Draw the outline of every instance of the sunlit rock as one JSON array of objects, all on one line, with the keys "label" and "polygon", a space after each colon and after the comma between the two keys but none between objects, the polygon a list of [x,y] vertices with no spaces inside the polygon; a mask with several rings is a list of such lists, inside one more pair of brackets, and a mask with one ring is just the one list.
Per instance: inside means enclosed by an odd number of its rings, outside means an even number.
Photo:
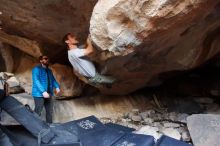
[{"label": "sunlit rock", "polygon": [[115,94],[126,94],[146,86],[152,86],[161,84],[164,78],[168,72],[188,70],[204,63],[215,55],[220,51],[219,45],[220,19],[220,3],[215,0],[199,0],[195,1],[187,0],[186,1],[156,0],[100,0],[95,6],[90,23],[90,30],[92,39],[97,48],[103,51],[115,54],[109,58],[104,58],[107,62],[104,67],[107,68],[107,73],[117,78],[119,82],[115,84],[111,90],[103,91],[104,93]]}]

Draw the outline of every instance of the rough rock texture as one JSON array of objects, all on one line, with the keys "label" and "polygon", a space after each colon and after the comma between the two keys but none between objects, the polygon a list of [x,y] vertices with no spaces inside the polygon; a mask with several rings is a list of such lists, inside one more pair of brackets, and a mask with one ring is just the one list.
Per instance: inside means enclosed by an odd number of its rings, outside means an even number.
[{"label": "rough rock texture", "polygon": [[219,129],[220,131],[220,115],[202,114],[199,115],[193,115],[187,118],[187,123],[190,134],[192,138],[192,140],[195,146],[218,146],[220,142],[219,135],[220,137]]},{"label": "rough rock texture", "polygon": [[42,50],[39,46],[39,44],[35,41],[29,40],[25,38],[13,35],[9,35],[1,31],[0,32],[0,41],[1,41],[8,44],[13,46],[30,55],[37,58],[42,55]]},{"label": "rough rock texture", "polygon": [[109,59],[105,65],[107,69],[107,73],[117,77],[119,81],[112,89],[104,92],[115,94],[125,94],[146,86],[156,85],[160,83],[163,73],[174,71],[188,70],[202,64],[215,55],[220,51],[219,45],[220,35],[220,1],[214,0],[199,0],[195,1],[189,0],[180,1],[174,0],[111,0],[100,0],[95,7],[93,13],[91,20],[90,30],[92,38],[98,49],[103,50],[106,52],[113,52],[113,57],[109,56],[101,59],[105,60]]},{"label": "rough rock texture", "polygon": [[21,51],[7,44],[0,42],[0,64],[1,64],[0,68],[0,72],[14,72],[17,68],[19,66],[20,60],[23,56],[24,53]]},{"label": "rough rock texture", "polygon": [[37,66],[37,61],[31,57],[26,55],[23,55],[21,59],[19,60],[19,64],[17,70],[15,71],[15,75],[19,81],[21,86],[26,90],[24,91],[30,94],[31,94],[32,89],[31,89],[32,87],[32,69],[36,64]]},{"label": "rough rock texture", "polygon": [[56,98],[62,99],[60,98],[64,97],[63,98],[71,97],[75,97],[80,95],[82,91],[82,84],[78,79],[76,76],[74,76],[72,68],[68,66],[57,64],[55,64],[51,66],[51,68],[56,79],[59,83],[61,88],[61,95]]},{"label": "rough rock texture", "polygon": [[11,48],[6,46],[7,45],[3,45],[0,41],[0,59],[1,57],[0,61],[1,67],[0,66],[0,71],[4,71],[3,70],[7,72],[12,72],[14,67],[14,61],[12,55],[12,50]]},{"label": "rough rock texture", "polygon": [[[2,30],[11,35],[0,36],[0,40],[10,44],[14,46],[16,42],[12,42],[12,38],[18,40],[21,46],[15,46],[21,50],[25,45],[25,51],[31,51],[35,48],[38,53],[31,54],[34,56],[39,56],[39,48],[42,49],[42,52],[47,54],[54,60],[60,57],[63,57],[57,62],[64,62],[65,55],[66,51],[62,45],[62,39],[65,34],[69,32],[72,32],[80,36],[80,38],[85,39],[88,34],[89,26],[89,21],[91,16],[92,10],[97,0],[73,0],[75,1],[67,0],[52,0],[42,1],[34,0],[30,1],[22,0],[1,0],[0,11],[0,18]],[[28,46],[32,44],[34,45],[32,47]],[[22,38],[26,38],[28,40],[25,40]],[[20,38],[23,42],[19,41]],[[27,43],[26,46],[24,43]],[[5,40],[5,36],[7,37]]]},{"label": "rough rock texture", "polygon": [[8,94],[6,95],[11,94],[23,93],[25,91],[24,88],[21,87],[19,82],[15,76],[14,75],[14,74],[6,72],[0,72],[0,89],[6,90],[4,91]]}]

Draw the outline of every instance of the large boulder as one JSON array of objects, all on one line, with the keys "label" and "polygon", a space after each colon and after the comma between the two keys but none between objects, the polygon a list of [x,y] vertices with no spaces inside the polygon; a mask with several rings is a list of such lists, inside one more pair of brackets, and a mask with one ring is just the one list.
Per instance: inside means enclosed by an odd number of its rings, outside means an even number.
[{"label": "large boulder", "polygon": [[112,75],[118,79],[118,83],[113,86],[111,90],[103,90],[104,93],[111,94],[126,94],[147,86],[157,85],[161,83],[163,75],[165,76],[167,72],[189,70],[202,64],[217,54],[220,50],[219,46],[220,36],[220,2],[215,0],[198,0],[194,1],[188,0],[182,1],[162,0],[110,0],[100,0],[96,5],[93,12],[90,24],[90,31],[93,42],[96,46],[96,48],[107,54],[111,54],[111,56],[101,57],[103,54],[96,58],[100,62],[104,62],[106,73]]},{"label": "large boulder", "polygon": [[219,115],[205,114],[199,114],[197,115],[193,115],[187,118],[187,124],[190,134],[192,138],[193,144],[196,146],[218,146],[220,142],[219,135],[220,137],[219,129],[220,131],[220,117]]},{"label": "large boulder", "polygon": [[42,52],[48,54],[51,59],[57,62],[63,62],[67,61],[66,54],[62,45],[62,39],[65,34],[69,32],[72,32],[76,34],[84,40],[88,34],[89,26],[89,22],[92,12],[94,6],[97,0],[76,0],[72,1],[68,0],[52,0],[42,1],[34,0],[30,1],[22,0],[1,0],[0,11],[0,19],[1,23],[0,24],[3,32],[0,32],[0,40],[10,44],[36,57]]}]

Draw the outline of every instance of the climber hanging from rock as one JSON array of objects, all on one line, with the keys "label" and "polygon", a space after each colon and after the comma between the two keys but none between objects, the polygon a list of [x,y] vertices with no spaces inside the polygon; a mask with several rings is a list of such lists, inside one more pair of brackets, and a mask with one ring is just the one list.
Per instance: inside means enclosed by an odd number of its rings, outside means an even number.
[{"label": "climber hanging from rock", "polygon": [[75,72],[83,76],[88,79],[89,83],[90,84],[95,86],[100,84],[104,84],[111,85],[116,81],[113,77],[107,76],[102,75],[97,72],[95,67],[93,63],[85,57],[94,51],[94,49],[92,45],[90,37],[87,38],[86,45],[85,49],[81,49],[77,46],[79,42],[77,39],[77,37],[71,33],[69,33],[64,36],[63,41],[67,46],[68,52],[68,58],[73,67]]}]

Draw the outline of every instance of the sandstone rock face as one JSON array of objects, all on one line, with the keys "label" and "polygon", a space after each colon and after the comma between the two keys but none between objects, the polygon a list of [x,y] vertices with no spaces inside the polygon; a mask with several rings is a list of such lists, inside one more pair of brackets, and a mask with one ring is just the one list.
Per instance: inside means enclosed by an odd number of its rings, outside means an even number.
[{"label": "sandstone rock face", "polygon": [[3,45],[0,41],[0,56],[1,56],[0,58],[2,58],[2,61],[0,61],[1,65],[0,69],[0,73],[1,71],[12,72],[14,68],[14,62],[12,52],[13,51],[12,48],[8,47],[9,46]]},{"label": "sandstone rock face", "polygon": [[65,98],[69,97],[73,97],[78,96],[81,94],[82,90],[82,85],[80,81],[78,79],[73,73],[73,71],[71,67],[63,65],[57,64],[55,64],[51,66],[51,68],[56,79],[59,82],[61,90],[61,97],[56,97],[59,99],[63,97]]},{"label": "sandstone rock face", "polygon": [[107,68],[107,73],[112,75],[120,81],[110,90],[101,90],[105,93],[116,94],[126,94],[146,86],[156,85],[160,83],[162,75],[168,72],[186,70],[190,69],[202,64],[215,55],[220,51],[219,45],[220,35],[220,2],[215,0],[199,0],[195,1],[187,0],[183,1],[159,0],[100,0],[96,5],[93,12],[90,24],[90,31],[92,39],[97,48],[103,51],[115,54],[109,58],[104,58],[105,64],[105,68]]},{"label": "sandstone rock face", "polygon": [[19,81],[21,86],[26,90],[24,91],[30,94],[31,94],[32,90],[32,69],[36,64],[37,66],[37,60],[36,60],[29,56],[25,55],[24,54],[20,60],[17,70],[15,71],[15,75]]},{"label": "sandstone rock face", "polygon": [[[73,0],[75,1],[67,0],[53,0],[41,1],[35,0],[31,1],[21,0],[1,0],[0,11],[0,18],[2,30],[7,33],[4,37],[0,36],[0,40],[3,40],[7,43],[13,44],[12,40],[23,39],[20,41],[18,41],[21,46],[15,46],[22,49],[25,42],[27,48],[29,44],[29,49],[24,50],[29,51],[34,50],[31,53],[35,50],[36,52],[32,56],[39,56],[39,48],[43,51],[41,52],[48,54],[51,59],[57,61],[56,59],[61,60],[57,62],[63,62],[66,58],[66,52],[62,45],[62,38],[66,33],[71,32],[77,34],[81,38],[85,39],[88,34],[89,22],[91,16],[92,10],[97,0]],[[31,47],[30,45],[34,45]],[[61,57],[63,59],[59,59]]]},{"label": "sandstone rock face", "polygon": [[36,41],[29,40],[25,38],[13,35],[9,35],[1,31],[0,32],[0,41],[4,42],[5,43],[9,44],[13,46],[30,55],[37,58],[42,55],[42,50],[39,45]]}]

